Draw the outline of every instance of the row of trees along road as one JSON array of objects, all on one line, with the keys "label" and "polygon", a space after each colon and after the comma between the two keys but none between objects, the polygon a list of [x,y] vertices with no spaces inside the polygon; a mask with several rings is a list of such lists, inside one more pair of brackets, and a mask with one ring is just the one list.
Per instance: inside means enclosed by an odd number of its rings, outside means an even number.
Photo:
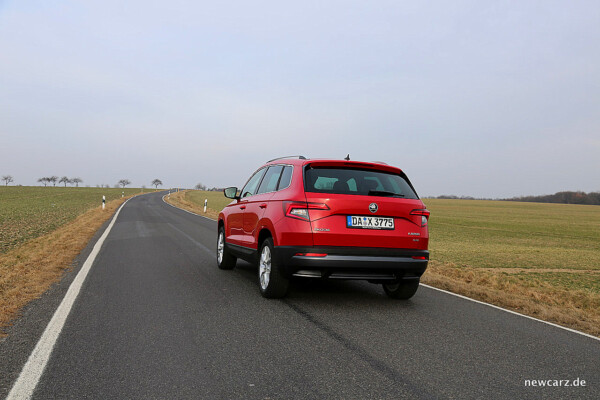
[{"label": "row of trees along road", "polygon": [[[122,179],[117,183],[123,187],[123,188],[132,183],[127,179]],[[163,185],[162,181],[159,179],[155,179],[152,181],[152,185],[156,188]]]},{"label": "row of trees along road", "polygon": [[216,187],[209,188],[205,185],[201,183],[198,183],[195,187],[196,190],[207,191],[221,191],[224,189]]},{"label": "row of trees along road", "polygon": [[44,186],[46,186],[51,183],[54,186],[56,186],[56,182],[61,183],[66,187],[67,184],[75,184],[77,188],[80,182],[81,184],[83,181],[81,178],[77,177],[73,178],[69,178],[65,176],[64,176],[60,178],[56,176],[51,176],[49,177],[43,177],[38,179],[38,182],[44,184]]},{"label": "row of trees along road", "polygon": [[[51,176],[49,177],[43,177],[38,179],[37,182],[44,184],[44,186],[51,184],[55,187],[57,182],[60,184],[64,184],[65,188],[69,184],[75,184],[77,188],[80,182],[81,184],[83,181],[80,177],[70,178],[64,176],[60,178],[57,176]],[[13,177],[9,175],[2,176],[2,180],[5,184],[5,186],[14,181]],[[131,184],[131,181],[127,179],[122,179],[117,183],[123,188],[127,187],[126,186]],[[152,184],[156,188],[163,185],[162,181],[159,179],[153,179]]]}]

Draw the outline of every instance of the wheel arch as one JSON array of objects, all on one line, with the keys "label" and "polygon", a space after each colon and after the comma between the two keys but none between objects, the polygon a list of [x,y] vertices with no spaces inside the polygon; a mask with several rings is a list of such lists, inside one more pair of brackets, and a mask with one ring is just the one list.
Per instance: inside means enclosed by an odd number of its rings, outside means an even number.
[{"label": "wheel arch", "polygon": [[276,245],[274,236],[271,231],[271,230],[266,227],[262,227],[259,233],[257,241],[259,251],[264,240],[270,237],[273,241],[273,245],[275,246]]}]

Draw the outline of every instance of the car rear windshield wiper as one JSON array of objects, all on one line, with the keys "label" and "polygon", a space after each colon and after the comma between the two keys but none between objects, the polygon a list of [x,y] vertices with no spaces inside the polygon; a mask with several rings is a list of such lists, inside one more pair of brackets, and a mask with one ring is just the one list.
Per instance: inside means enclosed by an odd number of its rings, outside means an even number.
[{"label": "car rear windshield wiper", "polygon": [[406,197],[402,194],[398,194],[393,192],[374,190],[370,190],[368,193],[369,196],[380,196],[399,197]]}]

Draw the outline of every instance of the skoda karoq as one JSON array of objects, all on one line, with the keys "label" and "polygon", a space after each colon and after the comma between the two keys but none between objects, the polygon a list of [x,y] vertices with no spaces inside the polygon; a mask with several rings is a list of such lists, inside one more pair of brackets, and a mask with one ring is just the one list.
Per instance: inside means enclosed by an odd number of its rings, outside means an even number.
[{"label": "skoda karoq", "polygon": [[428,223],[429,213],[407,177],[401,169],[381,163],[326,159],[307,159],[301,155],[271,160],[254,172],[240,191],[235,186],[224,189],[224,195],[234,200],[220,212],[218,220],[217,261],[219,269],[233,269],[238,258],[257,264],[259,289],[263,297],[278,298],[285,296],[291,278],[356,279],[382,284],[385,293],[392,298],[407,299],[414,295],[428,263]]}]

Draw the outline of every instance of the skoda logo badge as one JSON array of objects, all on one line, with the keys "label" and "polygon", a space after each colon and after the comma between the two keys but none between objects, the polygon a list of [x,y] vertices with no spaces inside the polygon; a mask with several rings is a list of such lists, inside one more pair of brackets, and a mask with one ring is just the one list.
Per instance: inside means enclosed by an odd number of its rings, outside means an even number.
[{"label": "skoda logo badge", "polygon": [[369,211],[372,213],[376,213],[378,210],[378,205],[375,203],[371,203],[369,206]]}]

